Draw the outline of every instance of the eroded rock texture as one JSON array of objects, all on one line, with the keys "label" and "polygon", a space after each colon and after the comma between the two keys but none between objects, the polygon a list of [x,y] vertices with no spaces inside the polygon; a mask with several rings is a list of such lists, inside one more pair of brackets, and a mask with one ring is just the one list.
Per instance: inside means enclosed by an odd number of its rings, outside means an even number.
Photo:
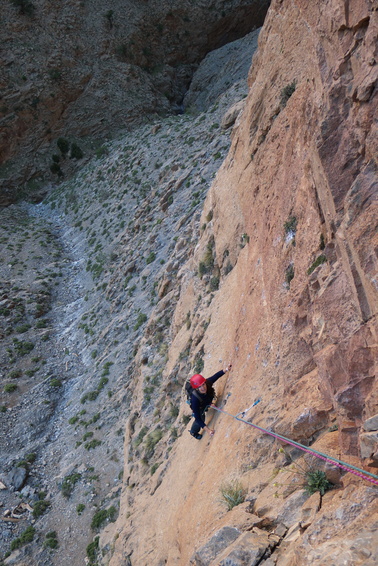
[{"label": "eroded rock texture", "polygon": [[[374,432],[362,429],[363,422],[377,414],[377,244],[377,42],[378,2],[336,0],[326,3],[273,0],[259,38],[259,48],[249,75],[250,90],[245,107],[234,126],[232,147],[213,184],[202,215],[200,241],[190,261],[180,270],[181,294],[175,313],[166,379],[172,381],[174,368],[190,336],[205,360],[204,375],[212,375],[224,362],[233,361],[233,371],[217,389],[230,414],[237,414],[259,397],[262,401],[247,415],[256,423],[324,451],[362,466],[376,465]],[[130,490],[125,489],[112,566],[129,559],[132,564],[265,564],[308,564],[373,564],[377,513],[374,488],[352,477],[344,478],[344,492],[332,491],[311,507],[296,498],[277,503],[271,481],[274,467],[285,465],[278,459],[276,442],[223,415],[212,417],[216,432],[214,440],[205,435],[199,444],[188,437],[180,439],[151,489],[134,483],[135,476],[127,466],[124,474]],[[220,513],[218,502],[221,481],[236,474],[248,481],[250,497],[257,500],[258,516],[267,520],[262,526],[272,532],[282,522],[284,527],[272,543],[260,532],[256,562],[243,562],[241,556],[252,556],[252,545],[245,540],[215,552],[213,544],[221,527],[240,528],[242,518]],[[216,277],[220,286],[206,307],[196,313],[197,301]],[[207,329],[202,342],[195,340],[201,325]],[[185,323],[188,313],[195,312],[190,329]],[[279,551],[273,548],[285,536]]]}]

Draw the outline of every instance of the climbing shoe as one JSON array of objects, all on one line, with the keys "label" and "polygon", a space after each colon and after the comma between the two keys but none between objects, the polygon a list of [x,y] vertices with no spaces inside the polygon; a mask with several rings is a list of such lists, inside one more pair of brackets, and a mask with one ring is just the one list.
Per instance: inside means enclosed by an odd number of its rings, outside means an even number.
[{"label": "climbing shoe", "polygon": [[200,440],[202,437],[202,435],[198,433],[194,433],[191,431],[189,431],[191,435],[192,436],[197,439]]}]

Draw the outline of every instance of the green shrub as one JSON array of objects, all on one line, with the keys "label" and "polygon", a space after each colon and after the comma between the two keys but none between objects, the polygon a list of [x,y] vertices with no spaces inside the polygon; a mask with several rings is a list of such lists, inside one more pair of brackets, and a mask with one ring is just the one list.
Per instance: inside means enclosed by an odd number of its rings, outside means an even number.
[{"label": "green shrub", "polygon": [[53,549],[57,548],[59,544],[58,542],[57,535],[56,531],[51,531],[46,534],[45,542],[44,543],[44,547],[50,548]]},{"label": "green shrub", "polygon": [[11,0],[12,4],[19,9],[19,13],[23,15],[32,16],[35,10],[35,7],[33,3],[29,0]]},{"label": "green shrub", "polygon": [[115,516],[117,512],[115,507],[111,506],[110,508],[97,511],[93,517],[92,520],[91,524],[91,528],[94,530],[98,529],[102,526],[105,521],[109,520],[110,522],[114,521]]},{"label": "green shrub", "polygon": [[100,441],[96,439],[92,439],[92,440],[84,444],[85,449],[89,451],[90,450],[95,448],[100,445],[101,445],[101,441]]},{"label": "green shrub", "polygon": [[84,154],[83,153],[81,149],[76,143],[72,143],[71,148],[71,152],[70,156],[71,158],[80,159],[82,158]]},{"label": "green shrub", "polygon": [[114,13],[113,10],[108,10],[104,15],[104,16],[108,22],[111,29],[113,26],[113,17]]},{"label": "green shrub", "polygon": [[134,326],[134,331],[138,330],[141,325],[145,322],[147,321],[147,315],[143,313],[139,313],[136,324]]},{"label": "green shrub", "polygon": [[148,431],[148,427],[147,426],[143,426],[141,430],[139,432],[135,441],[134,442],[135,447],[139,446],[142,442],[144,438]]},{"label": "green shrub", "polygon": [[189,422],[191,418],[189,415],[183,415],[182,418],[183,424],[186,426]]},{"label": "green shrub", "polygon": [[99,546],[99,536],[96,536],[94,540],[87,546],[86,551],[87,556],[90,562],[88,564],[93,565],[96,558],[96,556]]},{"label": "green shrub", "polygon": [[29,324],[22,324],[24,325],[17,326],[15,330],[19,333],[24,333],[28,331],[31,327],[31,325]]},{"label": "green shrub", "polygon": [[305,475],[305,489],[310,495],[318,491],[323,497],[324,493],[332,487],[332,484],[328,480],[325,473],[319,470],[309,470]]},{"label": "green shrub", "polygon": [[158,468],[160,464],[158,461],[157,463],[155,463],[151,466],[150,470],[150,474],[153,475],[156,471]]},{"label": "green shrub", "polygon": [[193,369],[194,369],[194,373],[201,373],[204,367],[203,352],[202,350],[196,354]]},{"label": "green shrub", "polygon": [[237,480],[232,480],[221,485],[220,489],[221,497],[221,503],[226,506],[227,510],[231,510],[236,506],[244,502],[245,498],[246,492],[241,483]]},{"label": "green shrub", "polygon": [[63,496],[67,498],[69,498],[73,491],[76,484],[81,478],[81,474],[76,472],[69,475],[64,478],[61,487],[61,491]]},{"label": "green shrub", "polygon": [[62,386],[62,382],[58,378],[54,378],[50,380],[50,386],[55,387],[60,387]]},{"label": "green shrub", "polygon": [[288,219],[284,224],[284,230],[286,235],[291,234],[295,235],[297,226],[297,219],[296,217],[291,215]]},{"label": "green shrub", "polygon": [[322,234],[320,235],[320,239],[319,246],[320,250],[324,250],[326,246],[325,239],[324,235]]},{"label": "green shrub", "polygon": [[68,153],[69,149],[69,142],[65,139],[63,138],[59,138],[57,141],[57,145],[62,154],[62,155],[66,155]]},{"label": "green shrub", "polygon": [[30,342],[23,341],[19,341],[19,340],[15,338],[14,341],[14,347],[19,355],[23,356],[31,352],[34,348],[34,344]]},{"label": "green shrub", "polygon": [[151,252],[146,259],[146,263],[149,264],[153,262],[156,258],[156,254],[153,252]]},{"label": "green shrub", "polygon": [[25,456],[25,460],[29,463],[31,463],[31,464],[35,462],[37,456],[36,453],[29,453]]},{"label": "green shrub", "polygon": [[320,265],[326,262],[327,261],[327,257],[324,255],[322,254],[317,257],[317,258],[312,264],[308,270],[307,269],[307,274],[309,275]]},{"label": "green shrub", "polygon": [[210,280],[209,286],[211,291],[215,291],[218,290],[220,281],[219,277],[213,276]]},{"label": "green shrub", "polygon": [[48,72],[50,79],[54,81],[58,81],[60,80],[62,76],[62,72],[58,69],[54,68],[56,69],[50,69]]},{"label": "green shrub", "polygon": [[15,384],[13,383],[6,383],[4,387],[4,392],[9,393],[11,393],[17,390],[18,388],[19,387]]},{"label": "green shrub", "polygon": [[32,542],[35,532],[36,532],[34,527],[32,526],[28,526],[22,534],[11,542],[11,549],[12,551],[17,549],[26,544]]},{"label": "green shrub", "polygon": [[37,518],[43,515],[51,504],[50,503],[49,501],[43,499],[38,501],[37,500],[34,504],[33,511],[33,518]]},{"label": "green shrub", "polygon": [[77,505],[76,510],[79,516],[80,515],[81,515],[85,509],[85,505],[81,503]]},{"label": "green shrub", "polygon": [[108,382],[109,381],[107,377],[102,377],[100,380],[99,385],[98,383],[98,388],[97,388],[99,391],[103,389]]},{"label": "green shrub", "polygon": [[9,378],[14,379],[18,378],[22,376],[22,371],[20,370],[14,370],[10,372],[9,377]]},{"label": "green shrub", "polygon": [[93,401],[97,398],[99,394],[99,390],[93,390],[95,391],[91,391],[83,395],[83,396],[80,401],[83,405],[87,400]]}]

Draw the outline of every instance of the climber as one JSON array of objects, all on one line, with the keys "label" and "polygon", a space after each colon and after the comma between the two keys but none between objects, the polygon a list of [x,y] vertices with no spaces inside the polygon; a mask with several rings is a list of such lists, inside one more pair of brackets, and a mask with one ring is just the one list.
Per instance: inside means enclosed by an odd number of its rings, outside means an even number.
[{"label": "climber", "polygon": [[212,402],[215,396],[213,385],[218,379],[231,370],[232,365],[230,363],[225,370],[221,370],[206,380],[202,375],[198,374],[193,375],[189,381],[190,397],[190,406],[193,412],[194,419],[195,419],[189,432],[196,439],[200,440],[202,436],[199,432],[201,429],[205,429],[212,437],[215,431],[207,426],[205,422],[205,412]]}]

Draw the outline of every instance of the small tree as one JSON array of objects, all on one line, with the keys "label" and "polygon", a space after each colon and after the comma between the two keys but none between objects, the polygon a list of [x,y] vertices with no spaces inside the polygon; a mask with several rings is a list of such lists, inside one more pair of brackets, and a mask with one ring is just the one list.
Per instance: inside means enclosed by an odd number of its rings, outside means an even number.
[{"label": "small tree", "polygon": [[69,143],[66,139],[62,138],[59,138],[57,141],[57,145],[59,149],[64,156],[68,153],[69,149]]},{"label": "small tree", "polygon": [[113,10],[108,10],[104,15],[109,24],[110,29],[114,28],[113,27],[113,14],[114,14]]},{"label": "small tree", "polygon": [[32,16],[35,10],[35,7],[33,3],[29,0],[11,0],[12,4],[19,9],[19,13],[23,15],[25,15]]},{"label": "small tree", "polygon": [[71,152],[70,156],[71,158],[80,159],[83,157],[83,153],[81,149],[76,143],[72,143],[71,148]]}]

